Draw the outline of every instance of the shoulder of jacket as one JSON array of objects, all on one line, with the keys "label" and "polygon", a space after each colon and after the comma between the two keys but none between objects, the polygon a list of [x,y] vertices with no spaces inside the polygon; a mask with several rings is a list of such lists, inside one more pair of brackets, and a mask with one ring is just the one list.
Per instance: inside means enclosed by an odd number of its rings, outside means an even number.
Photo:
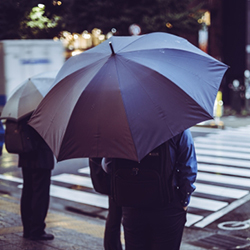
[{"label": "shoulder of jacket", "polygon": [[169,138],[169,142],[170,146],[174,147],[176,149],[178,147],[178,143],[179,144],[182,137],[185,131],[182,132],[176,135],[170,139]]}]

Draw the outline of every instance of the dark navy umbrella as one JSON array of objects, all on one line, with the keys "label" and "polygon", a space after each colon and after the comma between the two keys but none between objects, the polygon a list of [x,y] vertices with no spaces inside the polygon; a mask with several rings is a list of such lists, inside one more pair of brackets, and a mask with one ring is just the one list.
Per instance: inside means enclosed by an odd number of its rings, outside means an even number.
[{"label": "dark navy umbrella", "polygon": [[173,136],[202,121],[212,118],[214,102],[223,76],[228,67],[224,64],[205,53],[191,44],[185,39],[165,33],[151,33],[146,35],[125,37],[112,37],[98,46],[68,60],[63,66],[56,77],[54,86],[42,101],[33,115],[29,124],[35,128],[46,141],[53,151],[59,161],[72,158],[89,157],[110,157],[125,158],[139,161],[150,151]]}]

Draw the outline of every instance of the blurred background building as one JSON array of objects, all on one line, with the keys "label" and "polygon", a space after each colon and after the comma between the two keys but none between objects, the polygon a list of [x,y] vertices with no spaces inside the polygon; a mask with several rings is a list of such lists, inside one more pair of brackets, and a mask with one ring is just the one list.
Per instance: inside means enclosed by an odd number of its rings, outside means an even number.
[{"label": "blurred background building", "polygon": [[249,100],[250,96],[249,91],[249,78],[250,74],[248,73],[250,69],[250,0],[244,0],[237,1],[231,0],[207,0],[204,7],[210,14],[210,25],[207,26],[207,53],[230,66],[229,70],[228,70],[222,83],[221,88],[223,98],[224,106],[229,107],[228,111],[232,114],[249,114]]},{"label": "blurred background building", "polygon": [[101,43],[113,35],[138,35],[156,31],[166,32],[181,36],[212,56],[230,66],[223,80],[221,87],[222,98],[225,108],[224,113],[250,115],[250,90],[249,86],[250,76],[250,0],[181,0],[177,1],[169,0],[145,1],[141,0],[135,1],[130,0],[122,1],[109,0],[105,1],[91,0],[93,1],[77,0],[18,0],[14,1],[0,1],[0,40],[21,39],[50,39],[62,43],[65,49],[64,58],[66,59]]}]

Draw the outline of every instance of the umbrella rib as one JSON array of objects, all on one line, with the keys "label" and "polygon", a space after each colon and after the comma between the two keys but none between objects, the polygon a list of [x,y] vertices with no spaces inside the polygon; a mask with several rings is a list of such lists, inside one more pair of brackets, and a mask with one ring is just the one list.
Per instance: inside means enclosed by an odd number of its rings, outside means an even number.
[{"label": "umbrella rib", "polygon": [[[149,35],[149,34],[147,35],[143,35],[137,36],[139,37],[135,40],[131,42],[125,46],[123,47],[119,50],[117,50],[117,54],[120,50],[121,54],[123,52],[121,51],[132,45],[140,40],[145,38],[145,37]],[[158,48],[160,47],[156,48],[157,49],[164,49],[167,47]],[[203,53],[209,57],[210,57],[209,55],[202,51]],[[183,40],[188,42],[186,39],[182,38]],[[140,49],[140,51],[145,51],[142,49]],[[135,51],[139,50],[137,49],[133,50]],[[175,48],[171,48],[169,49],[173,49]],[[146,51],[149,49],[145,49]],[[131,53],[133,51],[132,49]],[[157,33],[159,32],[154,32]],[[127,53],[129,52],[124,52]]]},{"label": "umbrella rib", "polygon": [[[96,64],[96,62],[93,62],[85,67],[85,68],[81,68],[68,75],[55,84],[48,95],[42,100],[42,104],[51,94],[52,96],[52,93],[57,92],[57,89],[62,81],[67,81],[67,78],[72,76],[73,75],[77,74],[81,74],[81,71],[87,70],[85,69],[89,67]],[[47,128],[46,132],[45,130],[44,132],[44,136],[46,137],[53,123],[54,123],[58,113],[60,113],[60,110],[63,105],[60,105],[63,103],[68,103],[64,101],[66,100],[70,100],[69,96],[68,95],[64,95],[63,98],[60,98],[60,103],[57,107],[56,111],[54,113],[53,117],[51,117],[50,124]],[[62,132],[61,137],[62,138],[64,138],[64,136],[67,130],[67,125]],[[104,64],[100,67],[98,71],[100,71],[104,66],[107,63],[107,59]],[[80,98],[82,91],[78,91],[79,95],[77,99],[77,100]],[[92,81],[96,74],[92,76],[92,78],[88,81],[90,82]],[[58,152],[60,152],[61,145],[60,144]],[[103,59],[98,60],[98,62],[100,62],[105,58],[101,58]],[[67,124],[70,120],[70,115],[67,122]],[[77,103],[73,97],[74,102]],[[63,141],[63,139],[60,139],[60,141]],[[57,98],[53,98],[56,100],[57,100]],[[72,111],[74,108],[73,106]],[[86,83],[86,85],[85,88],[87,85]],[[71,113],[72,115],[72,112]]]},{"label": "umbrella rib", "polygon": [[[135,143],[135,138],[134,140],[133,134],[131,130],[131,128],[132,127],[128,126],[131,137],[133,141],[134,151],[135,153],[136,151],[136,156],[138,160],[138,154]],[[115,65],[118,81],[119,83],[120,81],[120,76],[117,66],[117,62]],[[122,92],[121,89],[120,84],[119,87],[121,98],[123,102],[123,104],[124,104]],[[124,109],[126,114],[126,117],[128,117],[127,113],[126,106],[124,105]],[[115,60],[119,60],[119,57],[114,57]],[[129,125],[129,121],[127,119],[127,121]],[[121,63],[123,62],[120,59]]]},{"label": "umbrella rib", "polygon": [[[86,51],[79,55],[69,58],[62,67],[58,73],[56,77],[54,82],[53,87],[59,83],[61,81],[67,77],[73,74],[78,72],[80,70],[88,68],[86,67],[91,67],[91,66],[101,62],[102,60],[106,60],[107,61],[110,57],[110,55],[105,54],[104,56],[93,62],[83,67],[80,64],[79,68],[72,72],[71,69],[68,72],[68,64],[69,64],[76,60],[79,60],[79,56],[83,56],[84,55],[84,58],[81,58],[81,62],[83,60],[87,60],[88,58],[85,58],[85,54],[87,57],[89,56],[88,51]],[[96,53],[99,54],[103,54],[101,53]]]},{"label": "umbrella rib", "polygon": [[136,42],[144,37],[144,35],[142,35],[137,37],[139,38],[131,42],[125,46],[123,47],[119,50],[118,49],[116,53],[118,53],[118,52],[123,50],[129,46]]},{"label": "umbrella rib", "polygon": [[[169,76],[165,76],[161,73],[156,70],[145,65],[138,61],[134,61],[134,60],[125,56],[123,57],[127,58],[125,59],[138,64],[139,64],[144,67],[153,71],[163,76],[164,77],[166,77],[174,84],[179,88],[182,89],[177,85],[175,83],[175,77],[172,73],[171,77],[172,76],[170,80]],[[178,67],[180,69],[189,73],[189,72],[186,68],[182,67],[179,67],[181,66],[177,64],[177,65],[170,62],[167,62],[170,64],[175,67]],[[204,82],[208,84],[212,87],[215,88],[213,84],[212,84],[208,81],[205,79],[203,79]],[[207,112],[203,107],[199,104],[187,93],[186,93],[189,97],[197,103],[203,110]],[[196,76],[198,79],[202,79],[201,78],[197,73],[193,72],[192,71],[192,75]],[[202,56],[198,54],[196,54],[199,58],[201,57],[202,62]],[[119,55],[122,56],[123,56],[121,52]],[[183,49],[184,52],[189,53],[188,51],[184,51]],[[220,80],[220,82],[221,82],[223,75]],[[124,52],[124,54],[127,53],[129,52]],[[226,64],[225,66],[225,71],[226,69]],[[224,65],[223,63],[220,64]]]},{"label": "umbrella rib", "polygon": [[[171,128],[168,126],[167,126],[167,122],[165,116],[162,114],[164,113],[162,108],[154,102],[147,90],[146,90],[144,86],[141,82],[137,75],[133,73],[135,78],[138,79],[137,81],[140,85],[148,97],[159,112],[160,115],[161,113],[162,118],[164,118],[165,123],[172,137],[175,135]],[[131,130],[131,126],[129,126],[130,133],[133,140],[133,145],[135,145],[135,140],[133,136],[133,134]],[[118,71],[116,66],[117,76],[120,80],[121,79]],[[126,105],[124,105],[125,111],[127,116],[127,114]],[[122,63],[124,62],[121,60],[119,61],[126,66],[126,63]],[[138,160],[139,158],[138,153],[136,150],[137,158]],[[159,144],[155,146],[157,147],[163,142],[159,142]],[[122,97],[122,92],[120,87],[119,85],[121,95]],[[144,157],[146,155],[145,153]],[[117,56],[116,58],[118,58]],[[149,153],[148,151],[147,153]],[[122,99],[123,101],[123,98]]]},{"label": "umbrella rib", "polygon": [[[160,51],[165,50],[173,51],[173,50],[182,52],[192,54],[194,54],[201,58],[199,59],[202,61],[207,61],[204,59],[204,55],[212,60],[214,60],[215,59],[211,56],[205,53],[203,54],[205,55],[196,52],[194,51],[189,51],[184,49],[174,48],[153,48],[149,50],[150,49],[140,49],[140,51],[137,50],[133,51],[127,51],[123,52],[122,50],[128,46],[128,45],[121,49],[119,55],[122,56],[131,53],[140,52],[158,51],[156,50]],[[218,61],[222,66],[225,65],[225,64],[219,61]],[[129,60],[127,57],[125,58]],[[138,40],[134,41],[135,42]]]}]

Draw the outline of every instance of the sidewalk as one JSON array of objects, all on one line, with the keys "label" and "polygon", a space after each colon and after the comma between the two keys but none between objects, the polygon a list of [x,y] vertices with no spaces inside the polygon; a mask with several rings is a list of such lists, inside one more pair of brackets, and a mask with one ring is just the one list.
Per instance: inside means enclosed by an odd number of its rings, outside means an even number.
[{"label": "sidewalk", "polygon": [[[51,206],[46,221],[46,232],[54,234],[55,239],[51,241],[32,241],[22,238],[22,226],[20,214],[20,195],[14,197],[4,193],[4,189],[10,187],[0,188],[0,250],[63,250],[103,250],[103,239],[105,224],[105,220],[97,217],[93,217],[68,211],[63,213],[56,209],[56,206]],[[199,229],[185,228],[183,237],[183,241],[181,246],[181,250],[204,250],[204,248],[197,247],[191,244],[199,239],[214,233],[214,232]],[[229,116],[223,117],[221,119],[226,127],[237,127],[250,125],[250,117],[240,117]]]},{"label": "sidewalk", "polygon": [[51,241],[32,241],[22,238],[22,225],[20,215],[20,206],[19,199],[4,195],[0,195],[0,249],[5,250],[17,250],[21,249],[32,250],[56,250],[54,249],[68,250],[72,249],[76,250],[80,249],[93,250],[99,250],[103,249],[102,246],[104,227],[105,220],[95,219],[83,215],[79,216],[75,216],[72,214],[63,214],[59,212],[50,210],[47,216],[46,223],[46,232],[54,234],[55,239]]},{"label": "sidewalk", "polygon": [[[103,250],[103,237],[105,224],[105,220],[90,217],[83,215],[74,214],[69,212],[63,213],[53,210],[49,210],[46,221],[46,232],[54,234],[55,239],[51,241],[32,241],[22,238],[22,225],[20,215],[20,203],[19,199],[8,195],[0,194],[0,250],[53,250],[57,249],[64,250]],[[180,250],[203,250],[203,248],[196,247],[184,241],[183,242]],[[184,237],[185,239],[185,232]]]}]

